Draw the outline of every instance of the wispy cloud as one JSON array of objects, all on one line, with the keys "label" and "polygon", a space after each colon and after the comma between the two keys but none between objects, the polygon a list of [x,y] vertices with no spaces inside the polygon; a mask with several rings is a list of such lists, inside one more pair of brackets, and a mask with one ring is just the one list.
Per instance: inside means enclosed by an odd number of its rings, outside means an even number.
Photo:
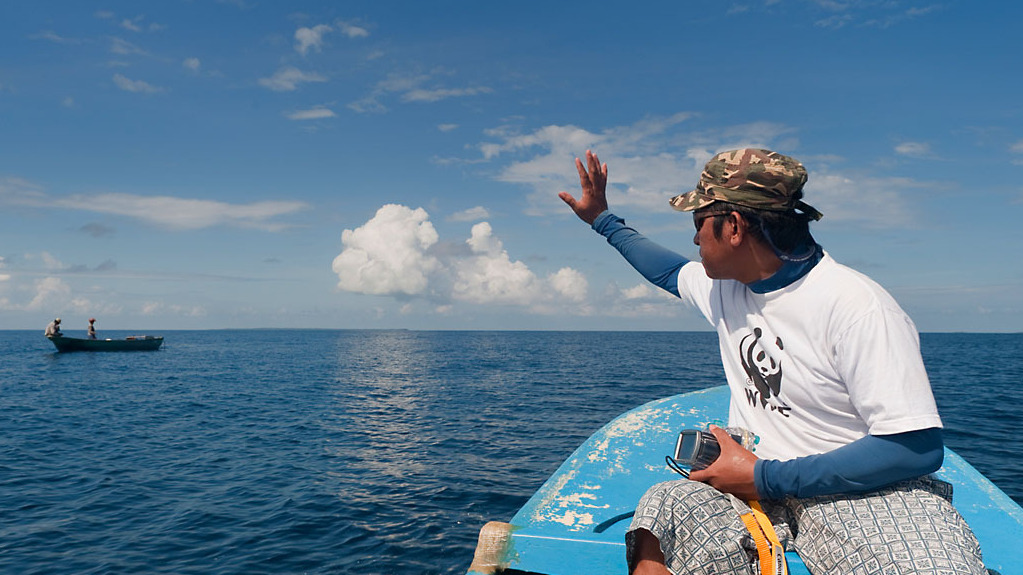
[{"label": "wispy cloud", "polygon": [[447,88],[427,89],[414,89],[409,91],[402,95],[401,100],[407,102],[434,102],[450,98],[471,96],[492,93],[492,89],[485,87],[471,87],[469,88],[451,89]]},{"label": "wispy cloud", "polygon": [[182,63],[183,67],[193,72],[199,72],[201,68],[201,63],[199,58],[194,57],[190,57],[185,59]]},{"label": "wispy cloud", "polygon": [[123,216],[144,220],[174,230],[192,230],[224,225],[273,231],[281,231],[289,226],[273,220],[278,217],[294,213],[307,207],[305,203],[294,201],[268,201],[245,204],[232,204],[211,200],[187,199],[163,196],[141,196],[118,193],[83,196],[79,195],[51,199],[51,206],[59,208],[72,209]]},{"label": "wispy cloud", "polygon": [[163,91],[163,89],[152,85],[142,80],[132,80],[120,74],[114,74],[113,79],[114,83],[121,89],[125,91],[137,93],[158,93]]},{"label": "wispy cloud", "polygon": [[304,72],[294,67],[289,66],[278,70],[274,75],[268,78],[262,78],[258,80],[259,84],[271,90],[280,92],[297,90],[299,84],[314,82],[324,82],[328,79],[320,74],[309,72]]},{"label": "wispy cloud", "polygon": [[359,113],[372,112],[387,112],[387,107],[382,101],[392,94],[398,94],[399,101],[406,102],[425,102],[430,103],[457,97],[468,97],[492,93],[493,89],[483,86],[477,86],[458,88],[450,88],[438,84],[437,76],[450,74],[440,71],[427,74],[392,74],[378,83],[367,96],[355,102],[349,104],[349,108]]},{"label": "wispy cloud", "polygon": [[[597,133],[574,126],[550,125],[528,132],[521,132],[511,126],[503,126],[486,132],[492,139],[478,146],[484,159],[499,165],[495,180],[525,185],[533,189],[529,196],[530,207],[526,212],[537,216],[563,215],[566,208],[557,197],[557,192],[566,191],[578,196],[578,178],[573,161],[591,148],[609,165],[608,198],[613,205],[634,206],[656,211],[666,209],[668,198],[695,185],[706,161],[719,151],[744,147],[765,147],[798,156],[792,128],[783,125],[759,123],[720,127],[709,130],[684,129],[692,115],[682,113],[663,118],[649,118],[631,125],[612,127]],[[824,212],[829,221],[856,221],[875,226],[893,226],[905,221],[909,213],[909,198],[930,184],[906,178],[876,176],[859,171],[853,176],[833,168],[834,162],[822,162],[806,164],[811,175],[807,187],[807,202]]]},{"label": "wispy cloud", "polygon": [[1010,153],[1014,156],[1012,159],[1012,163],[1016,165],[1023,165],[1023,139],[1009,146]]},{"label": "wispy cloud", "polygon": [[336,23],[340,32],[347,37],[352,39],[359,38],[368,37],[370,34],[367,28],[354,23],[338,20]]},{"label": "wispy cloud", "polygon": [[910,20],[922,17],[945,8],[943,4],[930,2],[878,2],[871,0],[814,0],[812,3],[829,15],[816,19],[815,25],[819,27],[837,29],[847,26],[854,26],[878,28],[889,28]]},{"label": "wispy cloud", "polygon": [[110,51],[115,54],[122,55],[146,55],[149,53],[136,45],[121,38],[115,37],[110,38]]},{"label": "wispy cloud", "polygon": [[300,110],[286,113],[285,116],[292,120],[312,120],[330,118],[336,117],[336,114],[328,108],[324,107],[316,107],[305,110]]},{"label": "wispy cloud", "polygon": [[306,209],[309,205],[298,201],[266,201],[243,204],[235,204],[213,200],[181,198],[164,196],[146,196],[121,193],[79,194],[59,196],[44,193],[40,187],[30,182],[14,178],[0,179],[0,205],[12,205],[44,209],[66,209],[128,217],[152,223],[170,230],[193,230],[221,226],[227,226],[256,229],[273,232],[281,231],[290,227],[277,219]]},{"label": "wispy cloud", "polygon": [[903,142],[895,146],[895,152],[901,155],[920,158],[930,156],[931,152],[930,145],[926,143],[918,142]]},{"label": "wispy cloud", "polygon": [[60,44],[79,44],[83,42],[79,39],[63,37],[54,32],[48,30],[32,35],[31,38],[45,40]]},{"label": "wispy cloud", "polygon": [[490,214],[488,210],[481,206],[477,206],[450,215],[448,218],[451,221],[463,222],[483,220],[489,218]]}]

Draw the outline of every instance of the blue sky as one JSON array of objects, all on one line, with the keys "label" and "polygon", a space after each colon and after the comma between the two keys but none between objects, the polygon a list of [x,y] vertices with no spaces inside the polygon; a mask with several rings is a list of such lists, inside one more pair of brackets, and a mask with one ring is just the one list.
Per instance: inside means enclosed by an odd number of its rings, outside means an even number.
[{"label": "blue sky", "polygon": [[649,286],[556,197],[560,190],[578,193],[573,159],[593,148],[610,167],[610,207],[648,237],[695,258],[691,217],[670,210],[668,197],[693,188],[703,163],[717,151],[746,146],[766,147],[794,156],[808,167],[807,201],[826,214],[813,233],[836,259],[871,276],[893,293],[923,331],[1020,331],[1023,324],[1023,118],[1021,5],[1009,2],[780,0],[741,2],[271,2],[267,1],[67,2],[7,1],[0,8],[0,329],[41,329],[58,314],[71,334],[96,316],[98,329],[316,328],[507,329],[707,329],[701,317]]}]

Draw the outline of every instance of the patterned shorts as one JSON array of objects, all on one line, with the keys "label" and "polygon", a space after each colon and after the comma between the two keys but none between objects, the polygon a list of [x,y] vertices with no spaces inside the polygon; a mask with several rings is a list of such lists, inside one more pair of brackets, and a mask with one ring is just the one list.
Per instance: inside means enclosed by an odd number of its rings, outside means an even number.
[{"label": "patterned shorts", "polygon": [[[885,575],[904,574],[938,575],[988,574],[981,561],[980,546],[969,527],[951,504],[951,485],[929,477],[922,477],[865,494],[832,496],[762,502],[785,548],[795,550],[813,574]],[[655,485],[641,498],[626,538],[628,563],[631,571],[635,563],[635,529],[646,529],[658,538],[669,570],[675,574],[732,574],[755,575],[759,570],[755,545],[728,496],[703,483],[686,480],[676,480]]]}]

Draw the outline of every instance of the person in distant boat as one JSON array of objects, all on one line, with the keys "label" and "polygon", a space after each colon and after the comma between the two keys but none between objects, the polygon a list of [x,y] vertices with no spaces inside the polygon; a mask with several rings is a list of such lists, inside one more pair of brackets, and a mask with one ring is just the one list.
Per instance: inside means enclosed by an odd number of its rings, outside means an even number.
[{"label": "person in distant boat", "polygon": [[[652,486],[640,500],[626,538],[629,573],[752,573],[769,558],[772,536],[797,551],[812,573],[985,573],[977,539],[951,503],[951,486],[931,476],[943,461],[942,425],[920,352],[918,331],[909,317],[883,288],[867,277],[836,262],[811,236],[808,225],[823,215],[802,201],[807,172],[799,161],[773,151],[749,148],[718,153],[707,162],[695,189],[669,200],[676,211],[692,212],[701,261],[692,261],[647,239],[608,210],[605,191],[609,169],[589,150],[585,162],[575,159],[583,193],[578,200],[565,191],[558,195],[569,207],[623,255],[645,278],[698,310],[716,330],[730,393],[729,424],[750,430],[760,437],[755,454],[744,449],[719,427],[710,427],[722,451],[715,463],[682,479]],[[751,510],[761,505],[769,523],[760,528]]]},{"label": "person in distant boat", "polygon": [[95,318],[89,318],[88,335],[88,339],[96,339],[96,331],[94,326]]},{"label": "person in distant boat", "polygon": [[62,334],[60,328],[61,319],[58,317],[48,324],[49,325],[45,328],[44,335],[49,336],[61,336]]}]

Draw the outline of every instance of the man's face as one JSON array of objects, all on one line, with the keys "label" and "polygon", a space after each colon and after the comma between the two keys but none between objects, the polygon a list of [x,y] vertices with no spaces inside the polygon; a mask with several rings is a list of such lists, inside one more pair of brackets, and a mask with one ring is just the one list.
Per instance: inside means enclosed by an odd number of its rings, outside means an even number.
[{"label": "man's face", "polygon": [[[708,277],[712,279],[734,279],[730,267],[732,250],[729,242],[730,234],[728,229],[728,220],[734,217],[730,214],[719,213],[713,214],[694,212],[694,224],[696,228],[696,234],[694,238],[694,244],[699,246],[701,259]],[[714,222],[719,219],[725,220],[725,229],[719,238],[715,236],[714,229]]]}]

